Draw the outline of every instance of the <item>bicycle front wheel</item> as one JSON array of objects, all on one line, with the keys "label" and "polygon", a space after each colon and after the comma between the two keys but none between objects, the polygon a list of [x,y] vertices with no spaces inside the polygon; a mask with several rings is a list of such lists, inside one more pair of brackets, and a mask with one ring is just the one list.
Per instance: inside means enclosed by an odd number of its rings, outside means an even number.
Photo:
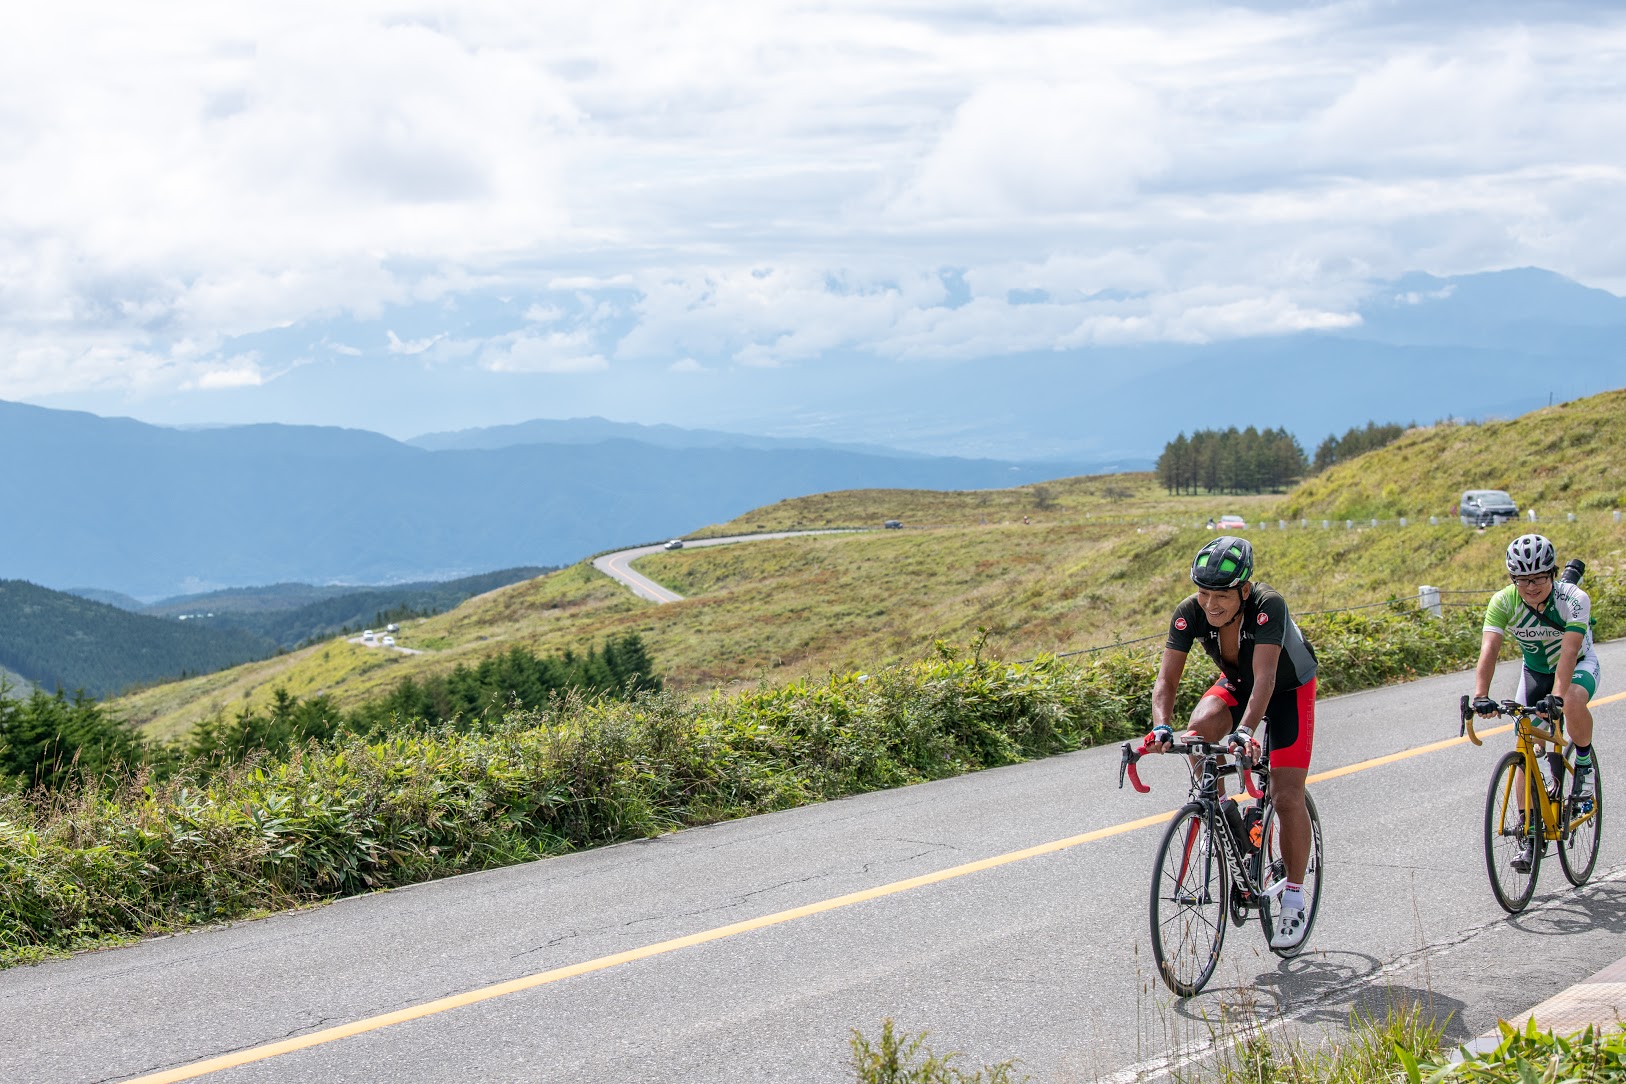
[{"label": "bicycle front wheel", "polygon": [[1573,803],[1565,802],[1566,815],[1569,819],[1566,825],[1568,838],[1559,843],[1559,860],[1564,873],[1572,885],[1581,886],[1589,879],[1595,867],[1601,835],[1603,811],[1603,791],[1597,751],[1594,747],[1592,773],[1594,790],[1590,812],[1574,808]]},{"label": "bicycle front wheel", "polygon": [[1216,969],[1226,931],[1230,880],[1224,845],[1205,806],[1193,801],[1177,812],[1165,833],[1157,853],[1150,900],[1151,948],[1161,976],[1172,991],[1185,998],[1194,995],[1202,989]]},{"label": "bicycle front wheel", "polygon": [[[1540,797],[1532,794],[1531,782],[1523,771],[1524,756],[1516,750],[1505,754],[1497,764],[1487,793],[1484,828],[1484,847],[1491,888],[1498,903],[1509,913],[1518,913],[1526,906],[1534,892],[1544,846]],[[1526,817],[1520,802],[1530,812]]]},{"label": "bicycle front wheel", "polygon": [[[1262,822],[1260,865],[1260,887],[1262,899],[1260,918],[1267,942],[1274,936],[1274,921],[1280,909],[1280,896],[1269,892],[1272,887],[1287,876],[1287,866],[1282,854],[1279,821],[1274,802],[1267,809]],[[1316,918],[1321,893],[1323,861],[1321,824],[1313,797],[1306,790],[1305,801],[1311,828],[1311,847],[1302,888],[1307,907],[1305,935],[1295,947],[1271,949],[1278,957],[1291,958],[1299,954],[1308,943]]]}]

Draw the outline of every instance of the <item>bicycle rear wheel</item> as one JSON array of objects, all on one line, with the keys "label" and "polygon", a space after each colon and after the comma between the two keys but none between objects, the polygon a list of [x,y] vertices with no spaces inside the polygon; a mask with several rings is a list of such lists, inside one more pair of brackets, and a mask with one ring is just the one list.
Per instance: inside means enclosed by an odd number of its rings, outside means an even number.
[{"label": "bicycle rear wheel", "polygon": [[1226,932],[1230,877],[1223,843],[1204,805],[1193,801],[1178,811],[1169,825],[1158,848],[1150,900],[1151,946],[1163,982],[1180,997],[1192,996],[1202,989],[1216,968]]},{"label": "bicycle rear wheel", "polygon": [[[1266,811],[1262,822],[1261,853],[1259,858],[1261,901],[1260,918],[1267,942],[1274,936],[1275,918],[1280,909],[1280,896],[1270,894],[1269,889],[1287,876],[1286,862],[1282,856],[1279,823],[1276,809],[1273,802]],[[1308,943],[1316,918],[1321,893],[1323,864],[1321,824],[1313,797],[1306,790],[1305,801],[1311,827],[1311,848],[1302,889],[1308,906],[1305,934],[1298,945],[1288,948],[1272,948],[1275,954],[1283,958],[1291,958],[1299,954]]]},{"label": "bicycle rear wheel", "polygon": [[[1531,782],[1522,771],[1524,760],[1522,753],[1513,751],[1505,754],[1497,764],[1487,793],[1484,828],[1485,855],[1492,891],[1498,903],[1509,913],[1519,913],[1532,897],[1540,868],[1544,842],[1540,799],[1531,793]],[[1517,868],[1527,843],[1529,848],[1528,869]],[[1523,816],[1519,804],[1522,799],[1529,812],[1529,817]],[[1543,786],[1538,779],[1533,787]]]},{"label": "bicycle rear wheel", "polygon": [[[1594,747],[1592,772],[1594,785],[1593,806],[1590,816],[1575,828],[1566,840],[1561,841],[1558,849],[1561,868],[1572,885],[1581,886],[1589,879],[1595,867],[1601,835],[1603,812],[1603,791],[1597,751]],[[1570,803],[1566,802],[1564,807],[1572,825],[1578,813],[1570,808]]]}]

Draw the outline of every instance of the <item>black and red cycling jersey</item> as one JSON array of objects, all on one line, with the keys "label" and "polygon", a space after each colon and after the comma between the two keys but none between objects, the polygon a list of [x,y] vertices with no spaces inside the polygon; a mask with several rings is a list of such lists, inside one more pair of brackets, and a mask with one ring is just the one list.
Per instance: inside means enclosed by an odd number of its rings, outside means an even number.
[{"label": "black and red cycling jersey", "polygon": [[1187,653],[1197,641],[1221,670],[1220,678],[1203,696],[1217,698],[1229,706],[1233,727],[1241,720],[1254,687],[1253,654],[1259,643],[1281,646],[1273,691],[1264,713],[1273,766],[1308,768],[1313,745],[1317,665],[1313,650],[1291,617],[1283,596],[1262,583],[1253,585],[1239,615],[1240,633],[1237,662],[1231,663],[1222,657],[1218,628],[1211,624],[1194,594],[1181,603],[1172,618],[1166,648]]},{"label": "black and red cycling jersey", "polygon": [[1254,583],[1239,615],[1240,637],[1237,662],[1226,662],[1221,653],[1218,628],[1212,625],[1194,593],[1178,606],[1171,621],[1166,647],[1188,653],[1194,643],[1199,643],[1233,685],[1251,686],[1253,679],[1253,652],[1257,644],[1273,644],[1283,648],[1276,671],[1276,692],[1295,689],[1314,679],[1317,669],[1314,653],[1289,613],[1286,602],[1278,592],[1262,583]]}]

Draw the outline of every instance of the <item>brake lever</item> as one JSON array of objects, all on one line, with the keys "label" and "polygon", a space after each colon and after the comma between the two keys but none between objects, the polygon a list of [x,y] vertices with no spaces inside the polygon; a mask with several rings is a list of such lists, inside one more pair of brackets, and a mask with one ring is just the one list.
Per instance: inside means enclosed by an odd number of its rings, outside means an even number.
[{"label": "brake lever", "polygon": [[1139,751],[1132,749],[1129,742],[1123,742],[1122,747],[1122,755],[1120,763],[1120,775],[1119,786],[1121,790],[1126,774],[1136,792],[1143,793],[1148,793],[1151,788],[1143,783],[1138,775],[1137,764],[1140,756],[1144,755],[1146,750],[1144,741]]}]

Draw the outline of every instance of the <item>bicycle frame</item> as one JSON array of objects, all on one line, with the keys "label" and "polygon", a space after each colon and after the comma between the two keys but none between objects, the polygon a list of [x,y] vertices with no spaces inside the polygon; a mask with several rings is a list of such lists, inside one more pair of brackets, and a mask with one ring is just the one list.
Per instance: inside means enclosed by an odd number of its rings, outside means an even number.
[{"label": "bicycle frame", "polygon": [[[1223,814],[1218,789],[1219,780],[1227,776],[1239,776],[1248,794],[1259,804],[1262,816],[1269,803],[1268,750],[1255,762],[1244,753],[1233,752],[1229,746],[1195,739],[1183,742],[1172,742],[1168,751],[1198,758],[1198,763],[1186,762],[1191,778],[1188,800],[1203,805],[1205,819],[1221,841],[1236,885],[1242,890],[1242,905],[1251,909],[1259,907],[1260,897],[1258,864],[1242,840],[1237,838],[1230,822]],[[1119,784],[1121,790],[1126,774],[1137,792],[1146,793],[1152,789],[1139,779],[1137,761],[1148,752],[1149,738],[1137,749],[1123,742]],[[1236,756],[1238,764],[1220,764],[1221,757],[1229,754]],[[1186,843],[1188,860],[1193,839]],[[1262,785],[1255,785],[1256,774],[1262,781]]]},{"label": "bicycle frame", "polygon": [[[1543,747],[1549,745],[1562,756],[1569,755],[1573,747],[1563,733],[1563,718],[1561,709],[1550,720],[1535,709],[1511,700],[1504,700],[1498,703],[1498,714],[1512,718],[1515,732],[1515,748],[1523,760],[1523,795],[1504,794],[1503,799],[1516,798],[1520,809],[1528,815],[1533,810],[1540,816],[1545,840],[1566,841],[1579,827],[1596,816],[1596,807],[1566,820],[1565,813],[1569,804],[1562,792],[1562,781],[1558,779],[1550,789],[1542,772]],[[1469,695],[1461,697],[1462,731],[1476,747],[1484,743],[1474,730],[1474,713]],[[1566,771],[1573,772],[1573,766],[1566,760]],[[1536,725],[1538,721],[1548,724],[1546,728]]]}]

